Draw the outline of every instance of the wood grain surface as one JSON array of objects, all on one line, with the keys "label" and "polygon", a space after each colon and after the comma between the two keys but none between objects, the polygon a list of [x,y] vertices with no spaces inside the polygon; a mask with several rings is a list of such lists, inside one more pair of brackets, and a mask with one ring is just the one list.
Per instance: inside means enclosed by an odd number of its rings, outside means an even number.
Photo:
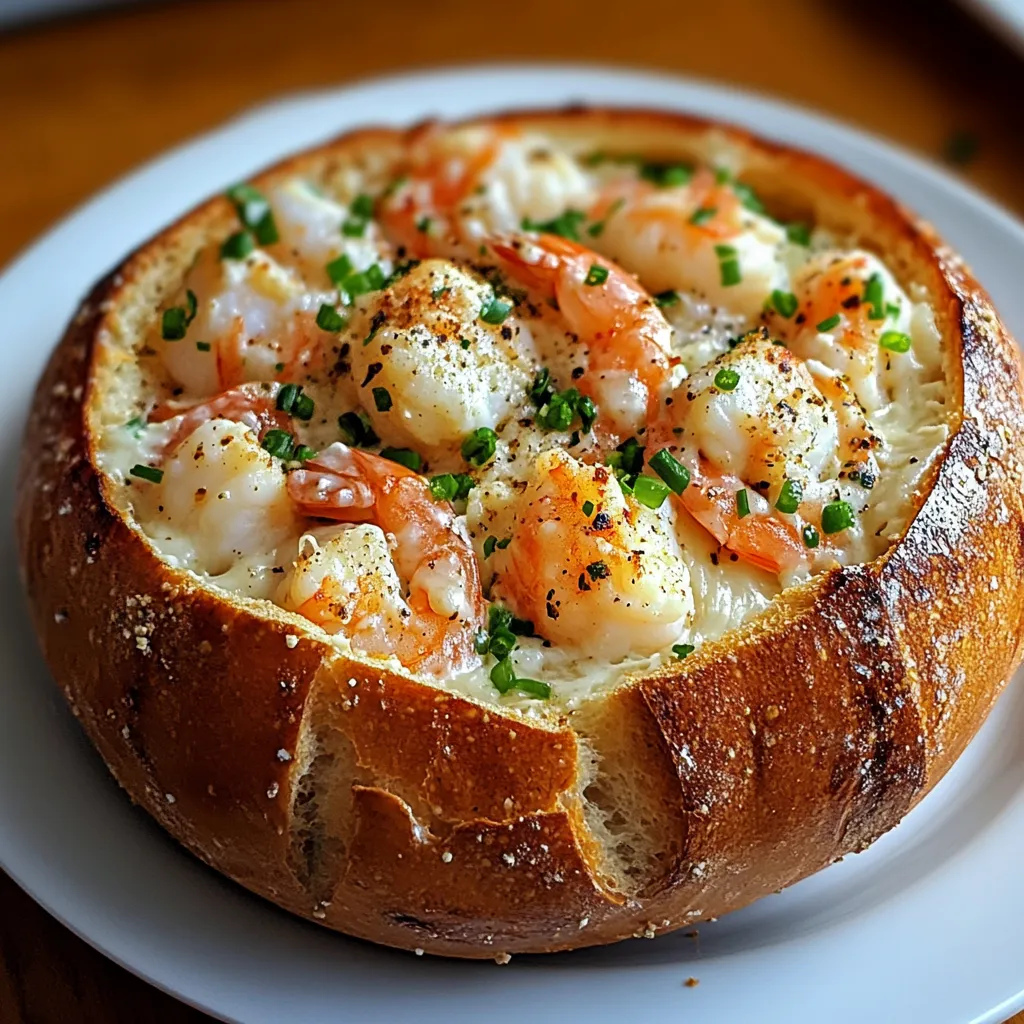
[{"label": "wood grain surface", "polygon": [[[597,61],[685,73],[740,85],[827,112],[940,160],[958,135],[958,149],[977,152],[959,171],[1019,214],[1024,212],[1024,109],[1020,102],[1024,64],[947,0],[720,0],[635,0],[623,5],[598,0],[577,4],[530,0],[495,6],[467,0],[399,0],[353,4],[307,0],[181,0],[110,9],[91,15],[31,25],[0,36],[0,266],[87,196],[153,155],[266,99],[293,91],[331,86],[373,74],[445,63],[524,59]],[[158,992],[98,954],[47,915],[0,872],[0,1023],[88,1022],[179,1024],[209,1019]]]}]

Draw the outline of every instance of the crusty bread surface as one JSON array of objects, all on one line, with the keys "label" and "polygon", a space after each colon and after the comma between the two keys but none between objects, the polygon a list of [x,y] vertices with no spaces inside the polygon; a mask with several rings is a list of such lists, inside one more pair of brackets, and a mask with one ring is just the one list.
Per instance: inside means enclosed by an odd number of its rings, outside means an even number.
[{"label": "crusty bread surface", "polygon": [[[125,791],[194,854],[251,890],[304,917],[373,942],[466,958],[556,950],[662,933],[737,909],[861,849],[897,823],[942,777],[980,726],[1021,657],[1024,604],[1017,582],[1024,566],[1020,451],[1024,419],[1018,352],[981,287],[933,231],[877,190],[815,157],[721,128],[746,159],[745,175],[770,208],[854,235],[883,256],[896,275],[926,289],[945,346],[953,428],[902,537],[874,563],[829,571],[782,593],[763,615],[703,646],[671,670],[626,682],[568,719],[545,721],[476,702],[342,653],[316,627],[264,603],[232,597],[163,562],[139,528],[122,513],[96,460],[95,424],[107,399],[98,385],[101,339],[141,331],[197,250],[231,221],[228,201],[213,199],[136,251],[86,297],[39,383],[24,444],[16,514],[21,566],[36,631],[54,676],[94,744]],[[640,112],[576,110],[508,115],[506,120],[603,147],[673,158],[696,155],[709,125],[690,117]],[[257,186],[295,171],[329,177],[331,165],[399,147],[400,132],[375,130],[351,134],[256,177]]]}]

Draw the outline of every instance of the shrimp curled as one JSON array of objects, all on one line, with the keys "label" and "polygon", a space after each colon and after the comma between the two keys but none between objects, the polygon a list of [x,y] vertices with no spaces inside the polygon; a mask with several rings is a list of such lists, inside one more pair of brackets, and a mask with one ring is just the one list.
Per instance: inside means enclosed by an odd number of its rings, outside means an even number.
[{"label": "shrimp curled", "polygon": [[394,654],[406,668],[443,675],[475,663],[474,639],[483,625],[484,603],[478,566],[464,528],[448,503],[434,500],[424,479],[395,462],[336,442],[288,476],[287,489],[298,511],[306,515],[336,522],[374,524],[388,536],[394,568],[407,588],[406,605],[400,611],[401,627],[390,630],[382,649],[367,653]]}]

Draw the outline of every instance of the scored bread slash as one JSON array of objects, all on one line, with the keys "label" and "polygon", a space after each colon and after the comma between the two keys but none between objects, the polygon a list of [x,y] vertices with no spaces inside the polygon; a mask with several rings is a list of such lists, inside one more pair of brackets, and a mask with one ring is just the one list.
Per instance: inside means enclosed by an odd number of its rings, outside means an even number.
[{"label": "scored bread slash", "polygon": [[982,288],[930,228],[874,188],[820,159],[721,125],[669,113],[572,109],[350,134],[278,165],[206,203],[141,247],[87,296],[52,357],[33,401],[18,482],[17,533],[22,574],[44,655],[76,716],[125,791],[200,859],[257,893],[321,925],[416,953],[494,959],[658,935],[738,909],[872,843],[932,789],[970,741],[1018,663],[1024,629],[1024,510],[1020,490],[1024,408],[1018,352]]}]

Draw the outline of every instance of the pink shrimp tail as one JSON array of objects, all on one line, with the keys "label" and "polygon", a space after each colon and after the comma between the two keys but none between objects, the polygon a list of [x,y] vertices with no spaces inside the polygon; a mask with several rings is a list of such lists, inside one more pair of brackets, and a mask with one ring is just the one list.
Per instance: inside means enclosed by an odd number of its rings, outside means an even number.
[{"label": "pink shrimp tail", "polygon": [[172,453],[201,425],[213,419],[222,418],[243,424],[253,430],[261,440],[270,429],[289,429],[290,417],[275,406],[279,385],[250,383],[230,389],[205,402],[190,405],[169,401],[157,406],[148,417],[149,422],[158,423],[184,414],[180,424],[165,445],[164,453]]},{"label": "pink shrimp tail", "polygon": [[[342,522],[366,522],[374,517],[377,498],[367,471],[367,462],[374,457],[337,442],[320,452],[316,457],[288,475],[287,484],[288,493],[300,511],[307,515]],[[396,471],[410,472],[397,464],[393,464]]]}]

